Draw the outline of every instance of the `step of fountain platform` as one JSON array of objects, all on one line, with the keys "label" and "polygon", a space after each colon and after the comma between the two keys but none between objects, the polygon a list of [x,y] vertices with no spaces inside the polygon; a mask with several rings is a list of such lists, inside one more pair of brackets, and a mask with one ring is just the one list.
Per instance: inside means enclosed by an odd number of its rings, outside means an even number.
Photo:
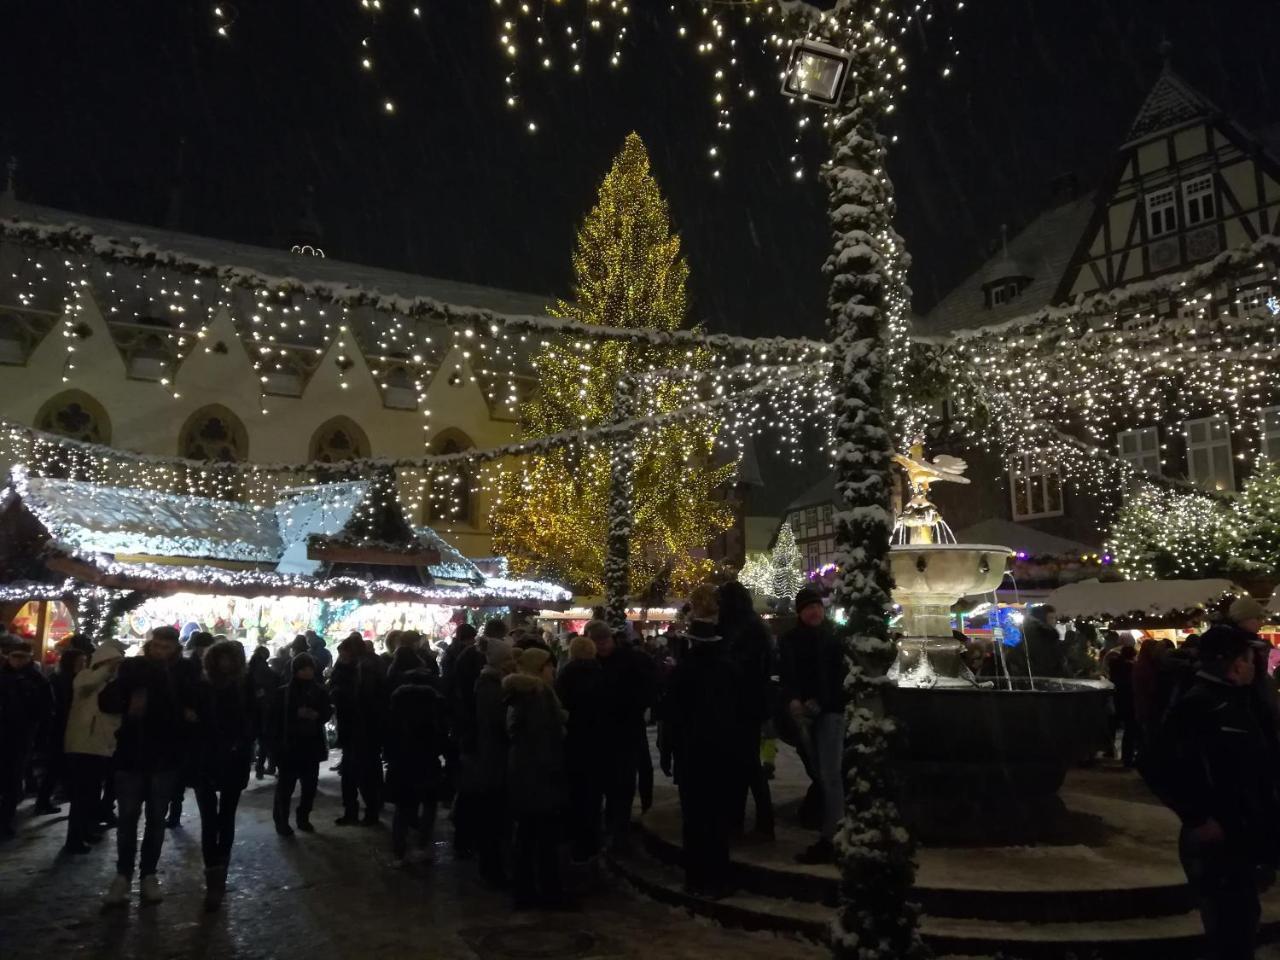
[{"label": "step of fountain platform", "polygon": [[[1197,960],[1204,955],[1199,915],[1190,911],[1176,915],[1108,920],[1039,923],[925,915],[921,921],[922,936],[936,955],[955,959],[1001,957],[1020,960],[1065,960],[1069,957],[1086,957],[1106,960]],[[824,944],[829,941],[833,908],[818,902],[792,900],[745,892],[714,901],[685,892],[681,870],[638,849],[629,855],[611,857],[610,866],[644,896],[734,928],[793,936]],[[1261,941],[1272,942],[1280,938],[1280,892],[1265,896]]]},{"label": "step of fountain platform", "polygon": [[[1192,910],[1195,901],[1175,860],[1154,865],[1155,853],[1134,851],[1125,857],[1144,860],[1141,864],[1100,860],[1091,852],[1076,847],[951,850],[922,849],[915,896],[927,915],[936,918],[975,918],[995,922],[1065,923],[1118,921],[1138,918],[1179,916]],[[792,903],[834,906],[838,896],[838,872],[834,866],[801,866],[792,857],[811,837],[780,823],[777,844],[758,842],[734,846],[731,865],[733,882],[746,894]],[[645,852],[661,863],[677,869],[681,864],[678,808],[660,806],[651,811],[637,828]]]}]

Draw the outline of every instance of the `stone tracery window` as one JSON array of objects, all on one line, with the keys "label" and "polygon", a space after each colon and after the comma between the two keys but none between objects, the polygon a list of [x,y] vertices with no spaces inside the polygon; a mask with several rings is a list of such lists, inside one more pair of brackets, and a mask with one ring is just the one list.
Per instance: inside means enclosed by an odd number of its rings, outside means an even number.
[{"label": "stone tracery window", "polygon": [[239,417],[227,408],[216,404],[200,408],[189,417],[180,434],[178,454],[182,457],[193,460],[210,461],[239,462],[248,459],[249,449],[247,430]]},{"label": "stone tracery window", "polygon": [[365,432],[352,420],[344,416],[337,416],[318,427],[311,439],[310,461],[320,463],[334,463],[371,457],[371,445]]},{"label": "stone tracery window", "polygon": [[68,390],[54,396],[42,406],[36,417],[35,426],[38,430],[77,440],[94,443],[107,444],[111,442],[111,423],[106,411],[93,397],[79,390]]}]

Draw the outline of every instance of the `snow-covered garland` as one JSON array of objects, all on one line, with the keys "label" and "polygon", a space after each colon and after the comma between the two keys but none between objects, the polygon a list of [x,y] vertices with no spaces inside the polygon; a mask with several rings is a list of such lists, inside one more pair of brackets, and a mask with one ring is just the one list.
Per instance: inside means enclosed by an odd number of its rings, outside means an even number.
[{"label": "snow-covered garland", "polygon": [[278,297],[300,296],[346,308],[368,308],[400,318],[431,319],[452,326],[493,331],[504,330],[549,336],[634,342],[654,346],[686,346],[728,351],[747,351],[758,357],[773,355],[809,358],[825,355],[830,345],[808,339],[777,337],[755,339],[719,334],[709,334],[697,329],[665,330],[597,326],[549,316],[503,314],[490,310],[449,304],[427,297],[406,297],[348,284],[275,276],[249,267],[221,264],[155,246],[143,240],[103,236],[75,223],[53,225],[15,218],[0,219],[0,242],[9,241],[23,246],[86,255],[139,269],[161,268],[175,274],[216,280],[223,284]]},{"label": "snow-covered garland", "polygon": [[[135,453],[49,434],[5,418],[0,418],[0,429],[6,431],[9,443],[29,445],[88,459],[155,468],[171,475],[178,471],[199,474],[207,472],[221,477],[282,474],[303,476],[368,475],[391,469],[430,469],[475,464],[545,452],[584,443],[609,443],[669,425],[703,418],[741,401],[762,396],[823,375],[827,371],[824,365],[791,368],[771,381],[713,397],[665,413],[486,448],[470,449],[464,452],[405,458],[368,458],[338,463],[263,464],[247,462],[207,462]],[[34,472],[46,466],[40,457],[22,457]]]},{"label": "snow-covered garland", "polygon": [[138,589],[143,584],[158,593],[189,592],[216,593],[222,591],[243,595],[272,596],[311,596],[321,598],[344,598],[375,602],[391,599],[450,606],[465,603],[498,606],[516,602],[555,604],[570,602],[572,593],[559,585],[545,582],[488,578],[481,585],[462,587],[442,586],[430,587],[384,580],[365,580],[352,577],[317,578],[265,571],[235,571],[209,566],[174,566],[165,564],[120,562],[103,555],[71,550],[54,550],[50,557],[67,557],[91,568],[114,588],[125,584]]},{"label": "snow-covered garland", "polygon": [[836,249],[824,268],[831,281],[828,323],[838,364],[834,372],[836,487],[842,507],[835,516],[838,574],[834,598],[848,613],[844,639],[849,671],[845,753],[850,772],[846,782],[846,815],[835,839],[841,874],[839,910],[832,937],[835,955],[860,960],[910,960],[927,955],[918,930],[919,909],[910,899],[915,876],[914,848],[894,799],[898,790],[890,759],[897,726],[884,712],[881,691],[897,651],[886,625],[892,583],[889,565],[891,528],[891,424],[884,408],[894,400],[888,357],[906,293],[903,243],[892,227],[895,205],[893,187],[887,176],[885,139],[877,127],[892,106],[886,73],[884,41],[892,15],[885,4],[842,2],[841,10],[858,22],[858,33],[834,38],[853,53],[852,101],[841,106],[831,126],[833,160],[824,171]]}]

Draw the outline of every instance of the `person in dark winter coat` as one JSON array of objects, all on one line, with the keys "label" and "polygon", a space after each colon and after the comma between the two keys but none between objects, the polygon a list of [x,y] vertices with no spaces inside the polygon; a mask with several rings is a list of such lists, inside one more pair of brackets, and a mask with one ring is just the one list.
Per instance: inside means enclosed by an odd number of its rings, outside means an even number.
[{"label": "person in dark winter coat", "polygon": [[202,852],[206,876],[206,910],[217,910],[224,896],[230,856],[234,840],[236,814],[240,797],[247,784],[254,756],[254,741],[257,733],[258,707],[243,665],[238,642],[223,640],[215,643],[204,656],[206,680],[203,685],[198,740],[198,767],[194,788],[201,819]]},{"label": "person in dark winter coat", "polygon": [[781,639],[779,647],[781,693],[793,718],[802,731],[801,739],[817,777],[822,799],[822,821],[819,841],[796,858],[805,863],[828,863],[834,860],[833,837],[844,812],[843,766],[844,718],[844,682],[846,668],[842,646],[826,618],[821,593],[807,586],[800,590],[795,601],[798,625]]},{"label": "person in dark winter coat", "polygon": [[273,741],[278,770],[273,813],[277,834],[291,837],[294,832],[289,823],[289,810],[295,788],[301,783],[301,794],[296,813],[297,828],[305,832],[315,832],[310,817],[316,795],[320,763],[327,759],[328,753],[325,726],[332,713],[330,696],[317,679],[316,664],[309,654],[298,654],[292,661],[292,680],[278,691],[273,716]]},{"label": "person in dark winter coat", "polygon": [[743,725],[755,718],[750,700],[756,692],[745,679],[741,666],[731,657],[714,621],[702,618],[715,612],[714,590],[706,584],[693,592],[688,651],[673,670],[663,708],[663,771],[677,782],[681,803],[686,889],[695,896],[719,898],[729,893],[729,839],[731,823],[725,812],[734,807],[753,749],[758,759],[759,742],[749,744],[742,736]]},{"label": "person in dark winter coat", "polygon": [[441,799],[446,801],[456,793],[458,778],[460,774],[460,757],[456,726],[458,713],[457,663],[464,651],[475,644],[478,633],[475,627],[466,623],[457,624],[453,638],[445,650],[440,662],[441,678],[441,690],[444,700],[448,723],[443,791]]},{"label": "person in dark winter coat", "polygon": [[272,694],[282,685],[289,681],[291,673],[291,659],[294,654],[290,646],[280,646],[271,657],[268,664],[278,679],[272,689]]},{"label": "person in dark winter coat", "polygon": [[454,665],[449,683],[453,695],[449,704],[453,727],[453,735],[459,755],[459,783],[454,809],[454,846],[458,856],[469,857],[480,843],[484,843],[479,832],[485,824],[476,802],[485,803],[478,793],[484,790],[484,777],[475,773],[473,769],[479,761],[477,739],[477,682],[486,663],[486,648],[490,642],[504,643],[506,627],[502,620],[492,619],[485,624],[482,638],[461,651]]},{"label": "person in dark winter coat", "polygon": [[745,711],[741,733],[747,764],[744,782],[738,790],[732,810],[736,832],[743,832],[747,794],[751,793],[755,808],[755,833],[770,839],[774,837],[774,815],[768,781],[760,761],[761,728],[772,716],[772,686],[776,660],[772,635],[761,617],[755,613],[752,596],[740,582],[730,581],[718,587],[719,615],[719,631],[726,645],[726,653],[738,667],[743,677]]},{"label": "person in dark winter coat", "polygon": [[282,682],[270,664],[268,647],[259,644],[255,649],[248,663],[248,686],[256,710],[256,742],[255,773],[256,779],[261,780],[267,775],[275,775],[275,762],[270,753],[267,732],[270,720],[271,708],[275,693]]},{"label": "person in dark winter coat", "polygon": [[566,801],[564,755],[564,714],[553,688],[555,667],[547,651],[529,647],[518,657],[518,671],[502,680],[508,738],[507,788],[508,804],[515,821],[515,844],[513,860],[513,893],[517,906],[555,905],[562,896],[557,849],[560,819]]},{"label": "person in dark winter coat", "polygon": [[470,624],[462,623],[457,626],[452,640],[446,649],[441,662],[441,673],[446,685],[445,691],[446,697],[451,697],[453,692],[452,682],[457,662],[465,650],[474,646],[478,634],[476,628]]},{"label": "person in dark winter coat", "polygon": [[369,655],[361,636],[352,633],[339,644],[337,661],[330,672],[328,687],[336,717],[338,745],[342,751],[341,783],[344,812],[335,822],[341,826],[359,823],[359,798],[363,797],[365,805],[365,825],[373,825],[379,821],[382,802],[382,743],[389,682],[383,675],[381,659]]},{"label": "person in dark winter coat", "polygon": [[1121,756],[1124,766],[1132,768],[1136,759],[1139,736],[1134,706],[1133,687],[1133,666],[1138,652],[1132,645],[1118,647],[1114,655],[1107,660],[1108,678],[1114,687],[1113,702],[1115,712],[1113,726],[1113,750],[1115,733],[1121,733]]},{"label": "person in dark winter coat", "polygon": [[1056,628],[1057,616],[1053,606],[1040,605],[1031,608],[1030,614],[1024,622],[1023,629],[1024,639],[1023,644],[1030,672],[1033,677],[1058,678],[1069,676],[1066,647]]},{"label": "person in dark winter coat", "polygon": [[87,664],[87,656],[80,648],[65,646],[61,652],[57,669],[49,679],[48,685],[53,707],[51,719],[43,732],[45,769],[37,797],[35,811],[36,815],[53,815],[62,812],[53,802],[55,788],[66,785],[66,763],[64,745],[65,732],[72,699],[74,677]]},{"label": "person in dark winter coat", "polygon": [[1252,957],[1260,911],[1257,881],[1259,869],[1273,873],[1280,853],[1280,788],[1275,728],[1253,694],[1256,675],[1255,634],[1237,625],[1222,625],[1207,632],[1201,640],[1202,665],[1188,691],[1172,704],[1146,771],[1157,793],[1181,819],[1180,854],[1189,883],[1198,896],[1202,921],[1213,956],[1227,960]]},{"label": "person in dark winter coat", "polygon": [[316,663],[317,678],[322,678],[333,665],[333,656],[327,648],[325,639],[313,631],[308,631],[306,635],[308,644],[308,651]]},{"label": "person in dark winter coat", "polygon": [[47,680],[33,667],[31,645],[8,637],[0,662],[0,841],[14,836],[13,817],[24,792],[23,786],[25,769],[38,738],[52,721],[53,703]]},{"label": "person in dark winter coat", "polygon": [[[607,839],[610,845],[625,846],[629,841],[632,810],[636,796],[638,763],[653,763],[649,758],[645,714],[654,699],[656,686],[656,668],[651,658],[619,640],[603,621],[591,621],[583,631],[595,643],[602,674],[602,701],[604,705],[601,732],[608,746],[604,756],[605,766],[602,771]],[[639,756],[640,744],[643,739],[644,757]]]},{"label": "person in dark winter coat", "polygon": [[409,828],[417,827],[420,848],[429,848],[434,828],[441,777],[440,759],[445,740],[443,699],[435,687],[433,675],[424,668],[408,673],[391,696],[386,733],[387,797],[395,806],[392,827],[393,865],[400,866],[405,862]]},{"label": "person in dark winter coat", "polygon": [[407,638],[417,636],[416,632],[406,631],[402,636],[402,642],[398,647],[386,672],[386,697],[392,695],[409,674],[424,670],[432,674],[433,682],[439,689],[439,676],[434,659],[425,655],[416,642],[406,642]]},{"label": "person in dark winter coat", "polygon": [[140,867],[142,900],[154,903],[162,898],[156,872],[163,845],[166,814],[181,781],[184,763],[195,756],[192,746],[198,728],[199,673],[180,656],[177,630],[163,625],[153,630],[141,657],[126,658],[115,678],[98,694],[101,711],[122,716],[115,755],[115,781],[118,811],[116,876],[106,895],[107,905],[122,905],[127,901],[135,866],[138,820],[146,808]]},{"label": "person in dark winter coat", "polygon": [[465,798],[467,815],[474,818],[474,824],[467,823],[472,835],[482,878],[492,886],[502,886],[505,882],[509,814],[506,798],[507,767],[509,740],[502,680],[517,669],[511,645],[501,638],[489,637],[485,645],[485,663],[475,684],[474,696],[473,751],[465,759],[464,782],[460,783],[459,800]]},{"label": "person in dark winter coat", "polygon": [[600,799],[605,791],[601,773],[607,766],[606,754],[609,747],[603,734],[604,705],[602,668],[597,659],[595,643],[588,636],[577,636],[569,644],[569,660],[557,678],[555,687],[562,706],[568,713],[565,741],[565,766],[568,784],[569,833],[573,860],[580,862],[588,861],[599,852]]}]

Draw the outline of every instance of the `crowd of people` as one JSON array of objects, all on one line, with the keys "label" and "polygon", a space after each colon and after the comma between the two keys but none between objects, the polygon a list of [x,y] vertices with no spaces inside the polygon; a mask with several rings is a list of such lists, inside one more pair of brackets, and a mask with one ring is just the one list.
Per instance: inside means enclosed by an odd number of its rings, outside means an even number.
[{"label": "crowd of people", "polygon": [[353,632],[333,649],[317,634],[300,635],[286,648],[253,650],[198,629],[157,626],[134,657],[114,639],[95,645],[79,635],[66,639],[57,667],[46,676],[33,661],[29,644],[6,637],[0,673],[0,830],[11,837],[15,808],[34,785],[37,816],[54,814],[59,793],[70,803],[64,854],[84,856],[115,829],[117,871],[104,897],[108,906],[127,903],[135,886],[143,903],[163,899],[158,873],[167,830],[181,827],[188,792],[198,807],[207,909],[218,910],[225,892],[241,795],[251,780],[274,777],[273,821],[281,839],[314,832],[319,773],[336,745],[342,800],[335,828],[378,825],[391,806],[390,847],[394,866],[429,856],[439,809],[447,806],[456,856],[474,860],[481,877],[525,906],[563,904],[562,859],[586,865],[606,849],[627,849],[636,797],[644,811],[654,802],[650,726],[656,723],[660,768],[677,783],[684,818],[688,888],[707,897],[730,892],[729,840],[745,828],[749,798],[754,802],[754,832],[767,839],[775,835],[769,782],[776,724],[786,727],[813,775],[821,839],[801,856],[807,862],[830,861],[840,813],[843,657],[818,593],[806,589],[797,599],[798,627],[778,645],[740,583],[698,587],[662,646],[610,627],[599,610],[580,635],[552,639],[537,630],[493,618],[479,628],[462,622],[439,654],[415,631],[391,631],[378,646]]}]

